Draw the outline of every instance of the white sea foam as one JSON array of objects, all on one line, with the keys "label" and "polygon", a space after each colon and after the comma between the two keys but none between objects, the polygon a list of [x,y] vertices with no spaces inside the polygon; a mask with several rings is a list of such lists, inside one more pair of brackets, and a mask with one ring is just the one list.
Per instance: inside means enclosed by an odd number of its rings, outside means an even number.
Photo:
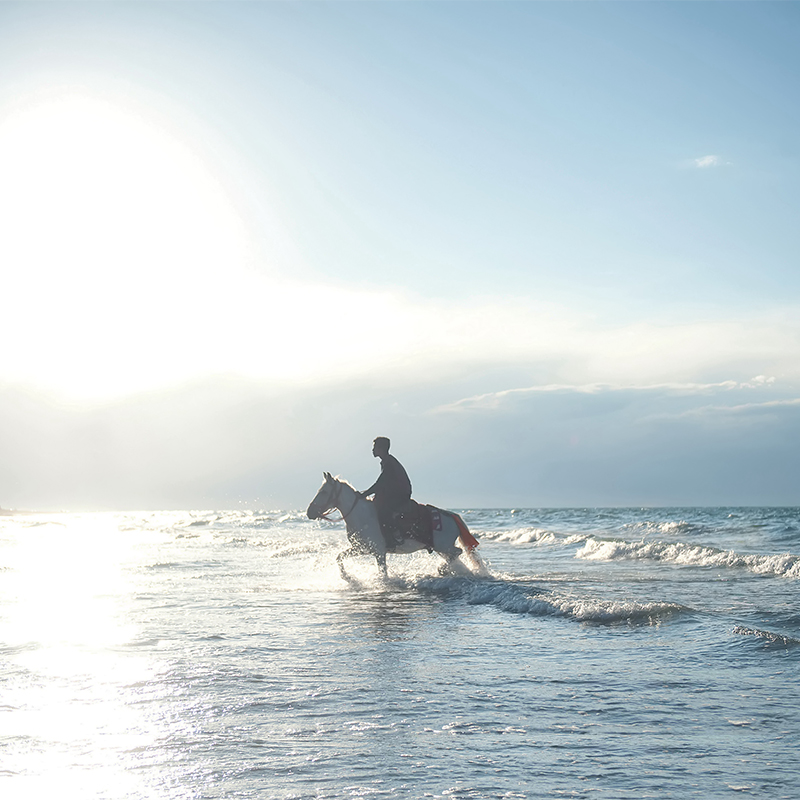
[{"label": "white sea foam", "polygon": [[608,624],[622,623],[635,624],[655,624],[686,611],[683,607],[674,603],[652,602],[642,602],[631,600],[606,600],[595,598],[585,598],[569,595],[538,591],[503,581],[471,584],[466,593],[466,602],[470,605],[491,605],[505,612],[535,616],[554,616],[570,618],[578,621]]},{"label": "white sea foam", "polygon": [[692,566],[728,568],[743,568],[757,574],[770,575],[796,579],[800,577],[800,557],[789,553],[771,555],[739,554],[731,550],[721,550],[714,548],[686,543],[644,542],[630,542],[615,540],[604,540],[589,538],[576,553],[577,558],[602,561],[629,560],[647,560]]},{"label": "white sea foam", "polygon": [[506,530],[488,531],[479,530],[474,533],[481,541],[499,542],[517,545],[530,544],[539,546],[550,545],[569,545],[585,541],[589,534],[561,534],[545,528],[524,527]]},{"label": "white sea foam", "polygon": [[551,544],[557,541],[557,537],[555,533],[547,529],[526,527],[508,530],[488,531],[477,531],[476,534],[480,540],[509,543],[514,544]]}]

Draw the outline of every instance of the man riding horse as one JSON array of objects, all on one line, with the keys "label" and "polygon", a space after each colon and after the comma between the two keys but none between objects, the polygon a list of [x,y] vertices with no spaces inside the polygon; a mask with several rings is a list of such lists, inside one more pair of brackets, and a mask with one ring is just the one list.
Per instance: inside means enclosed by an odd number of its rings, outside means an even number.
[{"label": "man riding horse", "polygon": [[406,471],[402,465],[393,455],[389,454],[390,439],[380,436],[373,441],[373,456],[381,460],[381,474],[370,488],[360,493],[364,498],[373,495],[382,532],[390,549],[403,538],[399,533],[395,514],[408,504],[411,498],[412,486]]}]

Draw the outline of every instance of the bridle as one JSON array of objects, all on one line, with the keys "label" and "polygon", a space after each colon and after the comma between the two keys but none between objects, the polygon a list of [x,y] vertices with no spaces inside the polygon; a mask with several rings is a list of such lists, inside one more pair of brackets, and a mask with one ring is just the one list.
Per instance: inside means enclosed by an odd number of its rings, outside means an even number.
[{"label": "bridle", "polygon": [[[321,513],[319,518],[329,521],[334,522],[340,521],[331,518],[327,515],[337,506],[343,483],[333,478],[332,479],[336,486],[328,502],[330,506],[325,512]],[[351,514],[361,497],[356,490],[352,506],[346,513],[340,509],[337,509],[341,515],[341,519],[346,522],[347,517]]]}]

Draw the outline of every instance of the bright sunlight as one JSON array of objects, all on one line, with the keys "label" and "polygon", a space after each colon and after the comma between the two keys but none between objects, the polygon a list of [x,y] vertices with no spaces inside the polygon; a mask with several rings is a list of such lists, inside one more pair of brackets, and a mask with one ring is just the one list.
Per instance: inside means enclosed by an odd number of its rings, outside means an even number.
[{"label": "bright sunlight", "polygon": [[100,400],[214,374],[236,374],[261,379],[286,380],[345,376],[369,371],[393,358],[411,362],[435,341],[461,351],[464,320],[459,321],[389,291],[354,290],[263,271],[255,260],[252,236],[224,184],[184,135],[180,136],[165,122],[99,96],[50,92],[0,114],[0,260],[5,307],[0,320],[0,333],[7,344],[0,352],[1,379],[55,391],[80,400]]},{"label": "bright sunlight", "polygon": [[3,291],[7,301],[3,339],[14,346],[4,348],[1,367],[5,378],[43,384],[81,396],[122,392],[181,374],[181,361],[194,349],[178,308],[202,306],[227,270],[243,270],[248,258],[248,237],[231,201],[195,153],[167,130],[131,111],[102,99],[75,94],[65,94],[20,105],[0,119],[0,223],[2,230]]}]

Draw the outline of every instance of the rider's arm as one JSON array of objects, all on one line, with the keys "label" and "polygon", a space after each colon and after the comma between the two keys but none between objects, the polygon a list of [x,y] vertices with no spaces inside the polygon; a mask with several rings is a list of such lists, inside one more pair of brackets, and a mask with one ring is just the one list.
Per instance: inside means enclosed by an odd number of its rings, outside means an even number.
[{"label": "rider's arm", "polygon": [[364,497],[367,497],[374,494],[385,485],[386,481],[385,474],[382,466],[382,470],[379,476],[372,486],[360,494]]},{"label": "rider's arm", "polygon": [[377,479],[370,488],[360,493],[364,498],[374,494],[385,485],[387,481],[383,459],[381,462],[381,471]]}]

